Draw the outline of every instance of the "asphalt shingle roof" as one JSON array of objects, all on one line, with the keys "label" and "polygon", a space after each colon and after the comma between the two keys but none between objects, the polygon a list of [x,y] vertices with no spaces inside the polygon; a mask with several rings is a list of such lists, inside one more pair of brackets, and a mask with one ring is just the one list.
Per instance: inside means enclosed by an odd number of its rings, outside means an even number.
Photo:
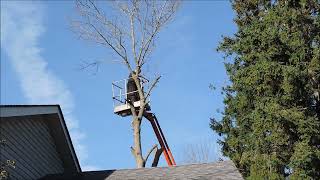
[{"label": "asphalt shingle roof", "polygon": [[238,180],[243,179],[241,175],[235,166],[232,161],[221,161],[221,162],[202,164],[195,164],[179,166],[171,167],[146,168],[134,169],[113,170],[99,171],[94,171],[84,172],[72,175],[49,175],[43,178],[47,180],[56,179],[66,180],[67,179],[74,179],[85,180],[89,179],[122,180],[137,180],[135,179],[144,180],[206,180]]}]

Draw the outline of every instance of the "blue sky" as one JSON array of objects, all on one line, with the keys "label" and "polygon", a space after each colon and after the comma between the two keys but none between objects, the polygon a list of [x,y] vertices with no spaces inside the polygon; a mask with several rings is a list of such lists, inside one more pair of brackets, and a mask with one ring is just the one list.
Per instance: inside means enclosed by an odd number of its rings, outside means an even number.
[{"label": "blue sky", "polygon": [[[83,169],[88,170],[130,168],[135,168],[135,163],[129,148],[132,144],[132,135],[130,119],[117,116],[113,114],[111,82],[127,77],[127,72],[121,65],[110,62],[116,57],[107,50],[93,43],[80,40],[70,29],[69,24],[70,17],[74,16],[74,5],[71,1],[43,2],[1,1],[1,104],[61,104],[75,148]],[[174,21],[161,32],[151,59],[150,63],[147,67],[148,72],[156,72],[162,75],[161,81],[151,96],[152,102],[152,110],[157,116],[173,154],[178,164],[185,163],[184,152],[187,145],[201,143],[212,143],[214,147],[212,158],[221,157],[218,146],[215,142],[217,137],[209,127],[209,118],[221,116],[215,110],[223,108],[223,97],[220,93],[221,86],[228,81],[223,64],[223,55],[214,51],[224,35],[231,35],[237,30],[233,22],[234,14],[228,1],[184,1]],[[157,142],[150,124],[144,121],[142,129],[142,136],[144,152]],[[86,71],[80,71],[79,67],[82,60],[103,60],[104,62],[96,75]],[[208,87],[211,82],[218,89],[214,91]],[[166,166],[163,156],[159,165]]]}]

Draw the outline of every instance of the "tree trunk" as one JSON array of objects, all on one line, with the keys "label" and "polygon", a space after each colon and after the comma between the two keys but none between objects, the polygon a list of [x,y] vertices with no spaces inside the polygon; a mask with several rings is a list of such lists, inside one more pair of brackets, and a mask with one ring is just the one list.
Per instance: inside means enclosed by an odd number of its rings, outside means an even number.
[{"label": "tree trunk", "polygon": [[136,162],[137,168],[140,168],[145,167],[145,162],[142,155],[141,140],[141,118],[136,117],[133,121],[132,124],[133,128],[134,142],[134,147],[132,152],[135,158]]}]

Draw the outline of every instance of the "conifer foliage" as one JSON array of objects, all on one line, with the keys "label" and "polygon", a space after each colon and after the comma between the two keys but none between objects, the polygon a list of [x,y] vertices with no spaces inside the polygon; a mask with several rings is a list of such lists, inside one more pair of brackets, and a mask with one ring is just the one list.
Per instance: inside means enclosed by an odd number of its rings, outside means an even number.
[{"label": "conifer foliage", "polygon": [[247,179],[320,179],[320,17],[319,13],[320,5],[319,0],[284,0],[280,1],[272,0],[234,0],[231,5],[236,13],[235,23],[239,29],[233,37],[225,37],[217,49],[226,55],[225,67],[230,80],[230,85],[224,87],[225,101],[225,109],[221,120],[211,119],[211,128],[220,135],[223,154],[232,160]]}]

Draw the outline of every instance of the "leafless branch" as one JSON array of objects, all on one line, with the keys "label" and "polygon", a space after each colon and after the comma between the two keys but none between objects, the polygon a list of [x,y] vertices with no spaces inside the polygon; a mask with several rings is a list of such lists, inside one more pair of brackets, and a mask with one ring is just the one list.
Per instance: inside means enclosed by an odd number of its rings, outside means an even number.
[{"label": "leafless branch", "polygon": [[84,61],[82,61],[79,66],[80,66],[79,69],[80,70],[87,70],[93,68],[94,68],[94,73],[92,74],[96,74],[99,70],[100,66],[102,62],[103,61],[97,60],[96,60],[92,62]]},{"label": "leafless branch", "polygon": [[155,144],[148,152],[145,158],[146,163],[151,153],[156,149],[157,149],[157,144]]},{"label": "leafless branch", "polygon": [[150,95],[153,89],[159,81],[161,77],[162,76],[158,76],[153,82],[150,87],[148,91],[145,96],[145,100],[147,100],[147,99]]},{"label": "leafless branch", "polygon": [[218,160],[217,159],[217,157],[214,157],[217,155],[214,148],[214,144],[208,140],[204,141],[200,141],[196,143],[186,145],[186,146],[183,152],[184,160],[185,163],[206,163],[214,161]]}]

